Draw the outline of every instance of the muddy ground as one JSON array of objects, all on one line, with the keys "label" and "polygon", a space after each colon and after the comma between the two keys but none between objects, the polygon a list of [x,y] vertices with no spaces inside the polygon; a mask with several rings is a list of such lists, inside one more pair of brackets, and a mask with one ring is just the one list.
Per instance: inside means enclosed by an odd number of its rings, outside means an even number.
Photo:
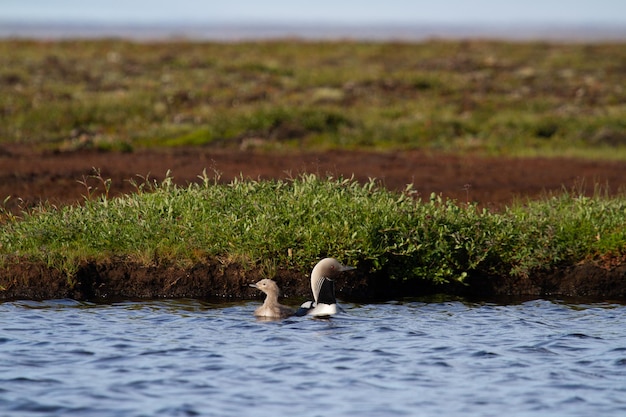
[{"label": "muddy ground", "polygon": [[[112,195],[133,191],[128,179],[140,180],[139,175],[161,180],[169,169],[179,185],[195,181],[205,168],[210,176],[217,170],[225,182],[241,175],[255,179],[279,178],[309,173],[352,176],[364,181],[371,177],[379,179],[388,189],[402,189],[410,182],[426,200],[432,192],[464,202],[470,201],[497,208],[507,204],[516,198],[535,198],[545,193],[583,187],[588,194],[594,192],[594,183],[609,187],[610,192],[617,192],[626,185],[626,162],[616,162],[544,158],[485,158],[470,156],[434,155],[417,151],[379,153],[359,151],[308,152],[283,154],[217,150],[209,148],[193,148],[137,151],[130,153],[112,153],[92,151],[46,153],[19,146],[0,146],[0,198],[11,196],[8,207],[15,208],[22,199],[27,206],[46,200],[56,204],[70,204],[82,200],[87,190],[78,182],[92,174],[94,167],[100,169],[102,177],[112,179]],[[92,186],[98,186],[97,181],[91,181]]]},{"label": "muddy ground", "polygon": [[[7,209],[16,211],[44,200],[56,204],[73,204],[82,201],[87,189],[79,182],[93,173],[93,168],[99,168],[102,177],[112,179],[111,196],[134,190],[128,180],[148,175],[161,180],[169,169],[179,185],[195,181],[205,168],[210,175],[217,170],[224,182],[241,175],[255,179],[280,178],[307,173],[352,176],[362,181],[374,176],[390,189],[403,189],[409,182],[426,199],[432,192],[464,202],[471,201],[497,210],[518,198],[536,198],[544,194],[573,188],[593,193],[595,183],[615,194],[626,185],[626,163],[564,159],[521,159],[434,155],[416,151],[381,153],[357,151],[311,152],[290,154],[231,151],[202,148],[143,150],[127,153],[111,153],[92,151],[50,153],[14,145],[0,147],[0,198],[11,197],[5,204]],[[148,267],[116,262],[100,265],[86,264],[70,279],[41,265],[20,264],[0,273],[0,299],[69,297],[81,299],[120,297],[132,298],[175,297],[209,297],[244,298],[257,295],[245,285],[260,278],[253,273],[233,265],[225,266],[216,261],[210,260],[188,271],[165,266]],[[498,295],[528,295],[535,296],[558,295],[599,297],[605,299],[626,299],[626,266],[621,262],[579,265],[529,278],[492,277],[478,285],[433,288],[427,285],[403,286],[357,272],[349,274],[337,282],[338,296],[350,299],[381,299],[443,291],[483,296]],[[305,296],[310,293],[307,272],[284,269],[276,278],[287,296]],[[91,178],[90,185],[104,188]]]}]

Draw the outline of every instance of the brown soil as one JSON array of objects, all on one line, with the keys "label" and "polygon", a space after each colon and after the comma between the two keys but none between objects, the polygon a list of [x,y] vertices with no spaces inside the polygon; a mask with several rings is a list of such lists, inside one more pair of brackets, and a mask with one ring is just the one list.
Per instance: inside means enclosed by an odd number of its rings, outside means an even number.
[{"label": "brown soil", "polygon": [[[82,200],[87,190],[77,182],[93,174],[93,167],[100,169],[102,177],[112,179],[111,193],[115,195],[134,191],[128,179],[140,180],[139,175],[161,180],[169,169],[179,185],[195,181],[205,168],[210,176],[215,171],[220,172],[222,181],[229,181],[241,175],[255,179],[282,178],[307,173],[353,176],[364,182],[369,178],[378,178],[387,188],[400,190],[411,182],[423,198],[428,198],[432,192],[464,202],[470,201],[497,208],[517,198],[535,198],[547,192],[559,192],[565,189],[584,187],[587,193],[593,193],[595,183],[616,192],[626,185],[626,162],[616,162],[545,158],[519,159],[430,154],[417,151],[379,153],[359,151],[314,152],[281,154],[218,150],[207,148],[193,148],[137,151],[132,153],[111,153],[92,151],[46,153],[19,146],[0,147],[0,197],[12,196],[7,206],[14,209],[22,199],[27,205],[47,200],[55,204],[70,204]],[[92,180],[90,184],[102,188],[97,181]]]},{"label": "brown soil", "polygon": [[[310,173],[351,176],[363,181],[374,176],[390,189],[402,189],[410,182],[424,199],[434,192],[460,201],[473,201],[497,210],[517,198],[535,198],[547,192],[557,192],[574,187],[592,193],[596,183],[614,193],[626,186],[626,163],[564,159],[529,159],[485,158],[470,156],[433,155],[417,151],[378,153],[359,151],[310,152],[284,154],[246,152],[196,148],[138,151],[131,153],[107,153],[92,151],[65,153],[44,153],[21,146],[12,145],[0,148],[0,198],[11,196],[5,207],[13,211],[43,201],[59,204],[72,204],[82,201],[87,189],[78,182],[92,174],[95,166],[103,177],[112,179],[111,196],[134,190],[129,180],[141,175],[160,180],[169,169],[179,185],[196,181],[203,170],[220,172],[223,182],[241,176],[255,178],[278,178]],[[43,266],[22,263],[0,273],[0,299],[68,297],[82,299],[118,297],[249,297],[257,295],[246,286],[260,278],[253,272],[234,265],[225,266],[214,260],[188,269],[160,266],[149,267],[114,261],[106,264],[85,264],[72,279]],[[590,264],[580,265],[529,278],[492,277],[479,285],[439,288],[416,284],[410,287],[355,272],[337,281],[338,295],[351,299],[384,299],[442,291],[462,294],[491,295],[555,295],[588,296],[615,299],[626,299],[626,267],[623,262],[607,262],[600,265]],[[287,296],[306,296],[310,291],[306,272],[284,269],[275,277]],[[102,190],[102,184],[91,178],[89,184]]]}]

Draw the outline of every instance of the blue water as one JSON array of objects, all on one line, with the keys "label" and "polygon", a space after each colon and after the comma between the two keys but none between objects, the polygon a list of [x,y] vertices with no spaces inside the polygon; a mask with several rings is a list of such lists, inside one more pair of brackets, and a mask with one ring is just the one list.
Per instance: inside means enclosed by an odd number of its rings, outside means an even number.
[{"label": "blue water", "polygon": [[0,303],[0,416],[436,416],[626,416],[626,306],[607,303],[586,304],[539,300],[510,304],[472,303],[449,299],[442,301],[412,301],[362,305],[346,304],[346,313],[329,320],[298,318],[272,322],[257,321],[252,314],[258,302],[219,304],[188,300],[95,304],[64,300],[41,302],[23,301]]}]

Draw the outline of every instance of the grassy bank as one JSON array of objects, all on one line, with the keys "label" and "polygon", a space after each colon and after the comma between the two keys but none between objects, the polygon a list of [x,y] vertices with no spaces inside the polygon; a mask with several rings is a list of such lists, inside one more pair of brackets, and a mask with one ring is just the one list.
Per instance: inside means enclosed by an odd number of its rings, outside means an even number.
[{"label": "grassy bank", "polygon": [[[353,265],[369,268],[368,272],[380,272],[399,280],[426,279],[438,283],[464,279],[468,276],[525,275],[607,255],[622,255],[626,249],[626,198],[606,198],[599,193],[591,198],[568,193],[512,207],[496,213],[480,209],[473,205],[442,201],[434,195],[429,201],[416,200],[410,187],[403,193],[394,193],[380,187],[373,181],[363,184],[347,179],[320,178],[313,175],[280,181],[237,181],[220,185],[216,180],[203,174],[201,183],[179,188],[169,178],[160,183],[149,180],[136,185],[137,192],[118,198],[86,198],[84,205],[59,207],[43,206],[17,217],[5,213],[0,231],[0,253],[4,266],[18,259],[44,262],[71,275],[82,261],[128,260],[148,265],[168,263],[189,266],[209,258],[220,258],[225,264],[236,262],[270,275],[281,265],[306,271],[320,257],[333,256]],[[109,182],[102,179],[105,190]]]},{"label": "grassy bank", "polygon": [[415,148],[507,155],[562,155],[625,158],[626,134],[626,47],[622,44],[552,44],[541,42],[436,41],[420,43],[299,42],[289,41],[247,43],[133,43],[115,40],[44,42],[0,40],[0,142],[31,143],[59,149],[89,148],[129,150],[139,147],[193,145],[286,149],[343,147],[381,149]]}]

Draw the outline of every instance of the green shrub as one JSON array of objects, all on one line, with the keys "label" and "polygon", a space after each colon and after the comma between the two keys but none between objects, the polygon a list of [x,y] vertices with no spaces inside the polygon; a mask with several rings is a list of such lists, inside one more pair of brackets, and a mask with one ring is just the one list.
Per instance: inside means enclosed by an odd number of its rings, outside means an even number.
[{"label": "green shrub", "polygon": [[[626,199],[597,196],[592,198],[568,193],[508,208],[501,212],[491,212],[473,205],[446,201],[434,195],[427,201],[417,200],[410,186],[402,193],[389,192],[372,180],[362,185],[352,179],[328,178],[306,175],[289,180],[255,181],[239,179],[225,185],[203,173],[198,183],[183,187],[176,186],[169,177],[160,183],[148,180],[136,185],[137,192],[118,198],[93,198],[88,194],[83,205],[58,208],[46,205],[17,217],[5,214],[0,237],[0,256],[6,261],[19,257],[42,261],[71,273],[80,262],[87,260],[128,259],[147,264],[164,262],[187,265],[217,256],[225,262],[238,262],[246,266],[272,269],[282,265],[307,270],[316,259],[330,255],[352,264],[368,265],[371,273],[382,273],[401,280],[423,279],[438,283],[464,279],[468,276],[485,276],[497,274],[527,274],[565,264],[572,264],[603,253],[622,253],[626,247]],[[102,181],[106,189],[110,183]]]}]

